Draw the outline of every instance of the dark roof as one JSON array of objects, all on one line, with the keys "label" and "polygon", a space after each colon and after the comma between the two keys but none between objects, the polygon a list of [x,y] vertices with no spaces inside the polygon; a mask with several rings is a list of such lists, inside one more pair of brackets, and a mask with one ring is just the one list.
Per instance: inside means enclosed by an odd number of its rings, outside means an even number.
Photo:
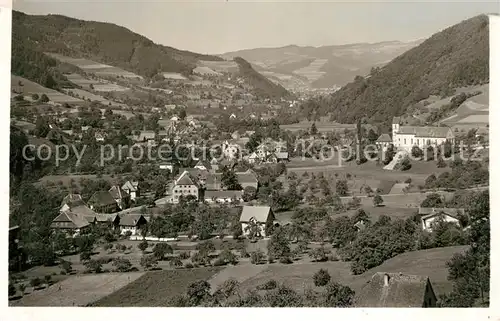
[{"label": "dark roof", "polygon": [[256,221],[260,223],[266,223],[271,212],[271,210],[269,206],[244,206],[240,217],[240,222],[247,222],[251,220],[249,219],[255,218]]},{"label": "dark roof", "polygon": [[212,167],[211,163],[207,160],[199,160],[195,166],[201,166],[199,167],[204,166],[207,170],[212,169]]},{"label": "dark roof", "polygon": [[218,198],[234,198],[232,197],[241,198],[243,194],[243,192],[241,191],[233,190],[215,191],[214,191],[209,190],[205,191],[205,199]]},{"label": "dark roof", "polygon": [[430,138],[443,138],[447,137],[447,136],[450,131],[450,127],[428,127],[408,126],[401,126],[398,131],[399,134],[412,134],[417,137]]},{"label": "dark roof", "polygon": [[132,181],[128,181],[124,183],[121,188],[123,189],[121,190],[129,190],[131,192],[137,191],[138,189],[138,182],[136,181],[130,182]]},{"label": "dark roof", "polygon": [[249,170],[245,172],[236,172],[236,175],[239,183],[258,183],[258,180],[256,174],[250,170]]},{"label": "dark roof", "polygon": [[176,180],[175,183],[175,185],[195,185],[195,181],[191,175],[188,171],[183,171]]},{"label": "dark roof", "polygon": [[[72,212],[71,210],[66,210],[68,211],[62,211],[53,221],[53,223],[60,222],[68,222],[73,223],[67,228],[82,228],[89,225],[90,223],[83,217],[82,216]],[[51,227],[59,227],[54,224],[51,224]]]},{"label": "dark roof", "polygon": [[88,202],[93,204],[102,206],[116,204],[115,200],[109,191],[96,191],[91,197]]},{"label": "dark roof", "polygon": [[[426,290],[428,285],[432,288],[428,276],[409,275],[398,273],[390,273],[378,272],[373,275],[370,281],[364,286],[356,297],[355,305],[358,307],[423,307]],[[384,285],[386,275],[388,278],[388,284]]]},{"label": "dark roof", "polygon": [[148,222],[142,214],[123,214],[125,215],[120,215],[120,220],[119,225],[122,226],[137,226],[137,224],[141,221],[141,217],[144,224]]},{"label": "dark roof", "polygon": [[377,142],[392,142],[392,140],[390,136],[388,135],[390,134],[385,133],[383,134],[381,134],[377,140]]},{"label": "dark roof", "polygon": [[114,222],[118,216],[116,213],[114,214],[97,214],[96,216],[97,222]]},{"label": "dark roof", "polygon": [[119,185],[113,185],[109,190],[109,192],[114,199],[122,199],[126,194]]}]

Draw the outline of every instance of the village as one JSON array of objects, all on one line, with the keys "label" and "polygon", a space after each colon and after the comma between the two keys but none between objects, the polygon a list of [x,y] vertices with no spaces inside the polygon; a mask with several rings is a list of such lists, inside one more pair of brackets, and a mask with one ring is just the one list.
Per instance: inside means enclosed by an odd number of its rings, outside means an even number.
[{"label": "village", "polygon": [[[58,15],[32,16],[16,11],[13,18],[14,32],[10,108],[9,306],[73,306],[124,307],[128,306],[213,307],[451,307],[489,306],[489,78],[481,74],[484,68],[439,61],[433,54],[434,38],[411,45],[415,48],[379,58],[384,64],[365,65],[351,83],[319,86],[333,76],[321,68],[332,67],[327,58],[308,58],[303,61],[289,61],[287,50],[281,68],[236,56],[200,54],[159,45],[124,28],[106,23],[99,24]],[[451,75],[433,78],[421,72],[448,65],[463,69],[444,70]],[[475,32],[484,32],[484,16],[462,22]],[[115,33],[126,40],[111,48],[99,47],[115,40],[95,37]],[[353,57],[362,50],[377,56],[380,52],[363,43],[347,53]],[[459,26],[435,34],[458,42]],[[383,49],[409,46],[380,43]],[[47,31],[48,36],[39,35],[33,25]],[[297,71],[288,76],[284,74],[297,63]],[[128,52],[139,57],[123,59]],[[444,53],[460,46],[449,45]]]}]

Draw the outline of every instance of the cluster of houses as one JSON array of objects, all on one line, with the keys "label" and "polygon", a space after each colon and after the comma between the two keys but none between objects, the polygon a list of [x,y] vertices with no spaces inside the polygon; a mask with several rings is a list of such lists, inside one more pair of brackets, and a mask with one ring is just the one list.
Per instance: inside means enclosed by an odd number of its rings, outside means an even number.
[{"label": "cluster of houses", "polygon": [[222,184],[222,173],[216,172],[219,166],[216,161],[209,162],[200,160],[194,168],[186,168],[180,169],[179,174],[169,186],[167,186],[166,197],[159,201],[176,204],[179,203],[181,196],[185,197],[192,196],[195,200],[204,201],[208,203],[231,203],[235,204],[243,202],[243,190],[247,187],[251,186],[257,190],[258,186],[258,181],[257,176],[251,169],[243,172],[235,172],[236,177],[238,182],[241,186],[242,190],[229,190]]}]

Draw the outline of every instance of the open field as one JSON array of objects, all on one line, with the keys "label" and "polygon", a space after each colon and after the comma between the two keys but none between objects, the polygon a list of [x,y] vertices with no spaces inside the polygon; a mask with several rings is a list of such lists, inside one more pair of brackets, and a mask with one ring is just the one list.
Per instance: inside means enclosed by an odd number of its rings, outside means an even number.
[{"label": "open field", "polygon": [[376,272],[390,272],[394,273],[401,272],[407,274],[429,276],[435,292],[438,295],[452,291],[452,283],[447,280],[448,274],[448,270],[445,263],[450,260],[455,253],[460,253],[466,250],[468,246],[453,246],[451,247],[437,248],[426,250],[404,253],[386,261],[378,267],[373,268],[358,276],[356,276],[350,285],[355,291],[360,289]]},{"label": "open field", "polygon": [[233,61],[207,61],[199,60],[199,65],[203,67],[207,67],[216,72],[223,73],[231,72],[235,72],[238,71],[238,65]]},{"label": "open field", "polygon": [[81,98],[81,99],[93,101],[97,101],[105,105],[110,106],[114,106],[127,107],[126,105],[112,101],[108,100],[102,96],[94,94],[90,92],[81,89],[75,88],[67,90],[68,94],[69,93],[71,92]]},{"label": "open field", "polygon": [[187,80],[187,78],[181,74],[180,73],[170,72],[164,72],[162,74],[165,79],[176,80]]},{"label": "open field", "polygon": [[215,274],[219,272],[221,268],[212,267],[208,268],[201,268],[177,270],[156,271],[148,272],[141,277],[115,292],[95,302],[90,306],[103,307],[111,307],[144,306],[153,307],[168,306],[169,301],[175,296],[185,294],[187,288],[192,282],[200,280],[207,280]]},{"label": "open field", "polygon": [[[11,82],[12,86],[16,91],[21,92],[25,95],[29,95],[36,94],[40,95],[45,94],[49,99],[51,101],[55,103],[79,103],[83,102],[81,99],[75,98],[64,94],[55,90],[44,87],[36,83],[24,78],[17,76],[11,75]],[[18,85],[19,81],[22,81],[23,86]]]},{"label": "open field", "polygon": [[[80,180],[83,179],[94,180],[98,180],[97,175],[93,174],[88,175],[49,175],[42,177],[39,181],[34,184],[39,185],[45,185],[43,186],[52,185],[63,185],[68,187],[72,187],[71,186],[72,181],[77,187],[81,187],[80,184]],[[108,181],[111,184],[115,184],[119,182],[120,176],[115,176],[114,178],[109,175],[102,175],[101,179]]]},{"label": "open field", "polygon": [[12,303],[12,305],[19,306],[83,306],[109,295],[130,283],[140,278],[145,273],[137,272],[130,272],[128,273],[107,273],[92,275],[83,275],[73,276],[66,279],[45,289],[37,291],[25,296],[19,300]]},{"label": "open field", "polygon": [[88,73],[93,73],[99,76],[106,76],[117,77],[130,78],[143,79],[142,76],[133,73],[116,67],[100,63],[91,60],[80,58],[72,58],[58,54],[52,53],[45,53],[48,55],[58,60],[75,66],[83,70]]}]

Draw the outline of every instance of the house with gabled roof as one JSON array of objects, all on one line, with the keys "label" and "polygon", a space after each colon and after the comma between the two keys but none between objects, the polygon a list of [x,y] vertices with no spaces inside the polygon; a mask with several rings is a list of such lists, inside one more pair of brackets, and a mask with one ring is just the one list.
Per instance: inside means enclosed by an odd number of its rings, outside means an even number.
[{"label": "house with gabled roof", "polygon": [[382,148],[386,148],[393,143],[392,140],[392,139],[389,134],[385,133],[382,133],[378,138],[376,142],[376,145]]},{"label": "house with gabled roof", "polygon": [[415,307],[436,307],[437,303],[437,298],[428,276],[411,275],[400,273],[393,273],[377,272],[372,277],[355,296],[355,307],[404,307],[408,308]]},{"label": "house with gabled roof", "polygon": [[171,189],[170,195],[172,195],[172,203],[179,203],[180,197],[183,196],[183,197],[192,196],[199,200],[199,187],[197,179],[186,170],[185,170],[175,179]]},{"label": "house with gabled roof", "polygon": [[212,169],[212,164],[207,160],[199,160],[194,167],[194,168],[205,171],[214,172],[213,167]]},{"label": "house with gabled roof", "polygon": [[120,210],[122,210],[129,206],[131,198],[129,194],[124,191],[119,185],[114,185],[107,191],[110,193],[117,204]]},{"label": "house with gabled roof", "polygon": [[461,226],[460,217],[465,215],[465,210],[462,208],[424,208],[420,207],[419,212],[421,223],[422,229],[425,231],[432,232],[433,226],[438,222],[447,222],[456,224],[459,228]]},{"label": "house with gabled roof", "polygon": [[129,195],[131,200],[135,200],[138,197],[140,197],[139,181],[126,181],[121,187],[122,190]]},{"label": "house with gabled roof", "polygon": [[273,212],[269,206],[243,206],[243,208],[240,217],[240,222],[242,227],[243,235],[247,236],[250,234],[250,230],[251,226],[258,225],[258,234],[263,237],[266,237],[266,226],[274,223],[275,217]]},{"label": "house with gabled roof", "polygon": [[140,235],[142,230],[148,223],[144,215],[140,214],[133,213],[129,214],[124,214],[119,216],[119,223],[118,223],[120,230],[120,234],[124,235],[128,232],[130,232],[134,235]]},{"label": "house with gabled roof", "polygon": [[112,213],[118,211],[119,207],[115,200],[109,191],[96,191],[91,197],[88,201],[90,208],[91,209],[99,213]]},{"label": "house with gabled roof", "polygon": [[51,228],[64,231],[70,235],[75,236],[89,229],[91,225],[95,224],[97,221],[97,214],[86,205],[80,194],[67,194],[61,203],[59,214],[51,223]]}]

